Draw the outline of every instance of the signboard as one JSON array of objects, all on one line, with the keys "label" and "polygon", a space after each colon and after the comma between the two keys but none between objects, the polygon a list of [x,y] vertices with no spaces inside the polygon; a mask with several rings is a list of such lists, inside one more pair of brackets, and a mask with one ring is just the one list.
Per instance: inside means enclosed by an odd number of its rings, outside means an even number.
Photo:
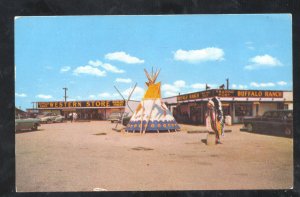
[{"label": "signboard", "polygon": [[194,93],[183,95],[177,96],[177,101],[192,100],[194,100],[204,98],[212,97],[212,92],[210,89],[209,91],[205,91]]},{"label": "signboard", "polygon": [[204,98],[215,97],[213,96],[220,97],[233,97],[240,98],[238,97],[257,98],[283,98],[283,91],[276,91],[256,90],[207,90],[209,91],[205,91],[188,94],[177,96],[177,101],[192,100],[200,99]]},{"label": "signboard", "polygon": [[253,90],[255,91],[251,90],[237,90],[236,93],[236,97],[254,97],[271,98],[283,98],[283,91],[259,91]]},{"label": "signboard", "polygon": [[58,102],[38,102],[38,107],[39,109],[44,108],[42,109],[53,108],[80,108],[99,107],[105,107],[109,108],[110,107],[124,107],[125,105],[125,101],[123,100],[97,100],[93,101],[76,101]]}]

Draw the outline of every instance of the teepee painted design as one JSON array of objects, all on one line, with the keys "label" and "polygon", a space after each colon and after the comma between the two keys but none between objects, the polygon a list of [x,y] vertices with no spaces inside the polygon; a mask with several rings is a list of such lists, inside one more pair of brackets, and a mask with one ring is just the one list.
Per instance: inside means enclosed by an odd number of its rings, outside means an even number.
[{"label": "teepee painted design", "polygon": [[148,88],[141,101],[137,107],[126,128],[127,131],[131,131],[135,132],[136,131],[145,133],[147,131],[165,131],[178,130],[179,127],[171,112],[169,110],[163,101],[161,97],[161,82],[155,83],[156,80],[160,71],[156,71],[153,75],[153,70],[151,75],[144,69],[146,75],[148,79],[148,82],[145,82]]}]

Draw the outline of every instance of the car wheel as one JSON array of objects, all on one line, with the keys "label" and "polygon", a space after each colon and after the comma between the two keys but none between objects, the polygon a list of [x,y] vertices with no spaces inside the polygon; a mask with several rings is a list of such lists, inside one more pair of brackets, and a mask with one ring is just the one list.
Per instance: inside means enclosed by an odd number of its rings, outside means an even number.
[{"label": "car wheel", "polygon": [[53,121],[49,119],[47,120],[47,124],[54,122]]},{"label": "car wheel", "polygon": [[253,125],[249,123],[250,124],[247,124],[246,128],[248,132],[252,132],[253,130]]},{"label": "car wheel", "polygon": [[284,131],[285,135],[288,136],[292,136],[292,132],[291,128],[287,127],[286,127]]},{"label": "car wheel", "polygon": [[32,131],[37,131],[38,129],[38,125],[36,124],[35,123],[32,129]]}]

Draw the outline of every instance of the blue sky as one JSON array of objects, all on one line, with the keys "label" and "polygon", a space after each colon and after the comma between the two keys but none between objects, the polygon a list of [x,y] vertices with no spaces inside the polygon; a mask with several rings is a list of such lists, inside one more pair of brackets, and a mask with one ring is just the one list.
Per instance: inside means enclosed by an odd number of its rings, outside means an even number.
[{"label": "blue sky", "polygon": [[290,14],[266,14],[264,15],[181,15],[149,16],[75,16],[43,17],[16,17],[15,22],[15,92],[16,106],[24,109],[33,107],[31,102],[44,101],[62,101],[64,94],[63,87],[68,87],[68,100],[92,100],[121,99],[113,86],[117,86],[124,95],[128,95],[134,84],[138,84],[132,98],[139,99],[144,95],[146,77],[143,69],[162,69],[157,80],[162,82],[162,95],[165,97],[204,90],[206,83],[215,88],[226,83],[225,79],[229,78],[231,89],[251,89],[292,90],[292,19]]}]

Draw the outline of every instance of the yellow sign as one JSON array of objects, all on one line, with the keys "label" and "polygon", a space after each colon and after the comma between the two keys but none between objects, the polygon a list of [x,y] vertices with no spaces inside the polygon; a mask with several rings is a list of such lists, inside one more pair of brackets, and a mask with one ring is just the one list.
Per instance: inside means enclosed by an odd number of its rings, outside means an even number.
[{"label": "yellow sign", "polygon": [[125,101],[123,100],[105,101],[107,100],[96,100],[94,101],[76,101],[58,102],[38,102],[38,108],[81,108],[98,107],[121,107],[125,106]]},{"label": "yellow sign", "polygon": [[177,96],[177,101],[191,100],[195,100],[197,99],[215,97],[213,96],[220,97],[247,97],[252,98],[250,97],[273,98],[283,98],[283,91],[275,91],[255,90],[224,90],[214,89],[212,90],[211,90],[199,92],[188,94]]}]

